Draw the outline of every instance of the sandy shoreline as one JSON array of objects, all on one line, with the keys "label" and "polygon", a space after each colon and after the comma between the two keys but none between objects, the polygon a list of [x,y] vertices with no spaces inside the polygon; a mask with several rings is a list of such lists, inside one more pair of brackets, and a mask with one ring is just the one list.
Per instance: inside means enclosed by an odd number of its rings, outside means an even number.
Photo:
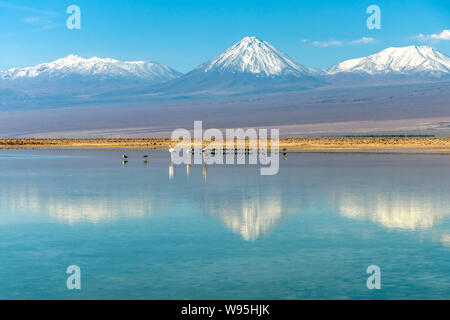
[{"label": "sandy shoreline", "polygon": [[[412,150],[435,151],[450,151],[450,138],[420,137],[407,138],[399,137],[390,137],[350,138],[347,137],[343,138],[280,138],[279,145],[280,150],[295,151],[316,151],[373,150]],[[66,148],[121,149],[165,149],[175,144],[170,139],[150,138],[137,139],[131,138],[117,139],[0,139],[0,149],[35,148]],[[217,146],[219,142],[213,143]]]}]

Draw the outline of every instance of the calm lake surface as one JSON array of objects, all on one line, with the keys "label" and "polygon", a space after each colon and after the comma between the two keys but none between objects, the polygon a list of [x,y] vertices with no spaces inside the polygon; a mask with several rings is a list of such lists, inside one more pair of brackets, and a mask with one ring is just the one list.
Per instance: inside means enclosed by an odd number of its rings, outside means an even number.
[{"label": "calm lake surface", "polygon": [[[143,163],[144,151],[127,151],[129,162],[123,166],[121,156],[124,151],[42,150],[1,150],[0,155],[0,299],[394,299],[417,298],[450,299],[450,155],[355,154],[345,153],[290,153],[287,161],[281,157],[279,175],[262,177],[257,166],[193,166],[188,174],[185,166],[177,166],[169,177],[169,152],[151,152],[149,165]],[[68,290],[66,268],[71,265],[79,265],[82,275],[82,290]],[[366,268],[377,264],[381,269],[382,290],[368,290]]]}]

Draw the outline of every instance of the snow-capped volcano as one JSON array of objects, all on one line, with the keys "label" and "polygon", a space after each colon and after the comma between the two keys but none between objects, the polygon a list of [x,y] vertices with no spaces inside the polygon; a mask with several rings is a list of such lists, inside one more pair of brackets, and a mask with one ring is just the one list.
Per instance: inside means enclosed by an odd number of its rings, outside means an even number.
[{"label": "snow-capped volcano", "polygon": [[332,75],[350,73],[356,74],[377,75],[415,75],[420,74],[434,76],[450,75],[450,58],[437,50],[428,46],[409,46],[405,47],[390,47],[378,53],[366,57],[348,60],[332,66],[327,72]]},{"label": "snow-capped volcano", "polygon": [[284,90],[300,90],[314,88],[325,84],[323,71],[297,64],[285,54],[268,43],[255,37],[245,37],[215,58],[201,65],[192,71],[179,78],[162,85],[154,91],[161,94],[204,95],[222,95],[249,92],[268,92]]},{"label": "snow-capped volcano", "polygon": [[115,59],[94,57],[86,59],[77,55],[69,55],[69,56],[47,63],[40,64],[33,67],[17,68],[13,68],[6,71],[0,71],[0,79],[5,80],[16,80],[20,79],[24,80],[37,79],[62,79],[77,76],[99,79],[133,78],[157,83],[171,80],[180,76],[180,73],[166,66],[154,62],[136,61],[120,61]]},{"label": "snow-capped volcano", "polygon": [[266,41],[262,41],[255,37],[246,37],[225,51],[217,57],[197,68],[203,72],[240,73],[245,73],[268,77],[288,75],[298,76],[307,75],[315,75],[320,73],[320,71],[297,64],[285,54],[274,47]]}]

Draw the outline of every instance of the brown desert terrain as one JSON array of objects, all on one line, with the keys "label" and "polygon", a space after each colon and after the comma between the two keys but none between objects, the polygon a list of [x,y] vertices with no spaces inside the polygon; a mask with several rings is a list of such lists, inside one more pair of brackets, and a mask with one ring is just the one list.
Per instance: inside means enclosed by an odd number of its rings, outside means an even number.
[{"label": "brown desert terrain", "polygon": [[[446,137],[363,137],[344,137],[342,138],[280,138],[279,143],[280,150],[299,151],[367,150],[400,150],[415,149],[433,151],[450,151],[450,138]],[[6,149],[25,148],[115,148],[119,149],[126,148],[134,148],[139,149],[143,148],[160,149],[164,149],[174,145],[174,142],[169,139],[159,138],[119,138],[117,139],[0,139],[0,148]],[[213,143],[216,147],[221,143],[217,141]],[[204,141],[203,146],[207,146],[208,142]],[[246,140],[246,147],[250,143]]]}]

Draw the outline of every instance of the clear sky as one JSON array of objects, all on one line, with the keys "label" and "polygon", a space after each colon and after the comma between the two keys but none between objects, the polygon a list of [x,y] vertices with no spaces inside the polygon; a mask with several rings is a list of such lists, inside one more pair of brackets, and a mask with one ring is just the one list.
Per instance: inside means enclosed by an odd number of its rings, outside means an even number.
[{"label": "clear sky", "polygon": [[[72,53],[87,57],[95,56],[116,58],[122,60],[143,60],[156,61],[170,66],[182,72],[186,72],[215,56],[245,36],[256,36],[271,43],[299,63],[313,67],[325,68],[346,59],[369,55],[390,46],[430,45],[450,56],[450,38],[442,31],[450,29],[450,0],[414,0],[406,1],[384,0],[335,0],[284,1],[280,0],[183,0],[44,0],[34,1],[18,0],[0,1],[0,69],[28,66],[50,61]],[[70,30],[66,28],[67,7],[74,4],[81,8],[81,30]],[[367,7],[374,4],[381,8],[381,30],[369,30],[365,24],[369,16],[366,12]]]}]

